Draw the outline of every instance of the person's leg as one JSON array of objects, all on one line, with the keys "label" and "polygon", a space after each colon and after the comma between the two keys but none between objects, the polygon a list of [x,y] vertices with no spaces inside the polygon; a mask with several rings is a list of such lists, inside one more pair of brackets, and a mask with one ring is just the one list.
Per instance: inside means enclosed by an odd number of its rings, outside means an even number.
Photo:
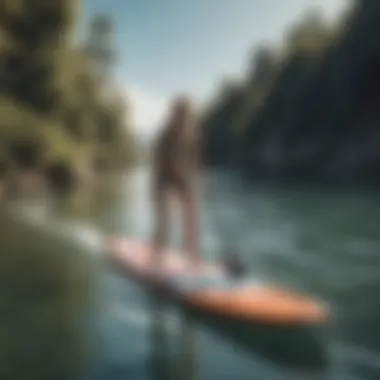
[{"label": "person's leg", "polygon": [[200,260],[200,231],[199,224],[200,226],[199,215],[199,206],[196,192],[194,187],[190,185],[180,186],[179,192],[180,200],[183,212],[183,231],[185,247],[186,253],[189,254],[190,258],[194,264],[198,264]]},{"label": "person's leg", "polygon": [[163,184],[158,184],[154,191],[153,195],[154,211],[154,222],[153,245],[153,262],[157,268],[161,263],[163,252],[168,239],[169,229],[169,209],[168,194],[167,187]]}]

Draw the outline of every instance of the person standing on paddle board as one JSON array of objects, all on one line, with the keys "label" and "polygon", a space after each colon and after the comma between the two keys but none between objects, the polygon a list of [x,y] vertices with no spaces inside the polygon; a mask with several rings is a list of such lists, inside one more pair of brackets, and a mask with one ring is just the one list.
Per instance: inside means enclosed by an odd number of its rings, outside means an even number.
[{"label": "person standing on paddle board", "polygon": [[199,165],[199,142],[191,102],[187,97],[181,96],[174,101],[167,124],[157,139],[153,155],[153,199],[156,217],[153,243],[156,263],[159,263],[169,236],[170,221],[169,214],[171,196],[177,197],[182,210],[183,220],[183,232],[185,243],[185,248],[193,264],[197,264],[200,258],[199,225],[197,206],[196,181],[196,176]]}]

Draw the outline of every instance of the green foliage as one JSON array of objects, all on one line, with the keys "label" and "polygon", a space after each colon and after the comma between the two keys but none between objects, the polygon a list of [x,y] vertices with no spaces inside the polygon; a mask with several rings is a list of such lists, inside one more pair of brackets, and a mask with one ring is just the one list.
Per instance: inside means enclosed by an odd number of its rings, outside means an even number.
[{"label": "green foliage", "polygon": [[313,9],[308,11],[302,20],[292,27],[289,32],[285,46],[290,55],[303,54],[311,56],[320,54],[324,52],[328,43],[330,42],[331,38],[330,28],[327,26],[319,9]]},{"label": "green foliage", "polygon": [[117,57],[114,45],[114,29],[112,21],[108,15],[98,15],[92,20],[86,47],[86,53],[94,65],[97,69],[98,75],[101,75],[104,79],[108,77],[113,66],[117,62]]},{"label": "green foliage", "polygon": [[59,379],[59,380],[80,378],[84,370],[89,348],[89,340],[82,328],[87,311],[91,304],[91,295],[90,290],[94,283],[93,270],[89,257],[74,244],[59,241],[42,231],[17,223],[2,215],[0,219],[0,239],[2,243],[2,251],[0,257],[0,276],[1,280],[0,295],[0,378],[6,380],[16,379],[20,380]]},{"label": "green foliage", "polygon": [[2,64],[0,68],[0,84],[1,88],[0,107],[0,155],[12,158],[12,145],[29,146],[37,150],[41,159],[46,166],[51,162],[61,161],[76,167],[79,161],[93,162],[100,153],[113,156],[109,161],[110,168],[126,164],[124,160],[130,160],[129,154],[119,154],[124,150],[132,151],[133,144],[132,137],[127,129],[124,103],[110,101],[105,94],[114,93],[105,75],[109,75],[115,61],[116,53],[113,47],[113,21],[107,16],[97,15],[91,23],[88,42],[83,46],[74,40],[82,6],[81,0],[12,0],[2,2],[0,12],[0,52],[2,56]]},{"label": "green foliage", "polygon": [[44,49],[55,49],[62,44],[67,43],[72,34],[78,20],[81,4],[81,0],[56,0],[48,2],[44,0],[5,0],[3,5],[4,9],[2,21],[2,25],[9,31],[11,35],[21,42],[28,53]]}]

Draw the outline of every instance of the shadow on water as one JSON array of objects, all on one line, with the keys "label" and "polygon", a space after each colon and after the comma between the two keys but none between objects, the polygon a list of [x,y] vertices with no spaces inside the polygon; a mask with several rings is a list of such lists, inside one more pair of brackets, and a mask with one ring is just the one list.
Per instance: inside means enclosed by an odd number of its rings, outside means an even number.
[{"label": "shadow on water", "polygon": [[261,357],[280,369],[290,374],[318,375],[325,376],[330,370],[330,362],[327,341],[322,338],[323,334],[322,327],[298,326],[277,326],[236,323],[209,315],[180,310],[181,324],[178,345],[174,351],[179,355],[174,358],[172,343],[173,336],[167,332],[166,304],[157,296],[152,303],[151,343],[152,347],[150,361],[151,379],[155,380],[180,379],[197,379],[198,345],[196,326],[200,324],[205,325],[218,336],[225,338],[227,342],[231,343],[239,350],[244,351],[255,360]]},{"label": "shadow on water", "polygon": [[330,364],[330,360],[327,341],[324,337],[323,326],[281,326],[260,324],[254,325],[250,323],[238,322],[233,323],[229,320],[224,318],[197,312],[191,312],[193,318],[208,326],[212,331],[225,338],[236,346],[241,348],[251,355],[256,356],[260,356],[270,361],[274,364],[284,369],[291,371],[305,371],[309,373],[322,373],[328,369]]},{"label": "shadow on water", "polygon": [[[237,349],[236,353],[240,351],[247,353],[252,365],[250,372],[255,369],[254,363],[258,364],[257,373],[261,372],[260,366],[265,363],[257,360],[260,356],[265,359],[274,372],[276,365],[283,375],[287,374],[292,378],[305,379],[328,378],[328,372],[324,355],[321,351],[322,347],[314,347],[318,339],[312,339],[308,332],[295,331],[291,329],[273,332],[273,328],[251,329],[231,329],[231,326],[221,325],[213,319],[209,325],[216,335],[226,338],[227,342],[232,343]],[[195,380],[203,378],[200,369],[200,347],[205,343],[199,334],[198,324],[206,321],[192,315],[186,314],[181,314],[179,333],[173,336],[168,322],[166,305],[157,299],[152,302],[150,332],[150,350],[148,364],[149,373],[147,377],[151,380]],[[222,361],[217,364],[222,368],[226,364]],[[211,371],[217,371],[217,367]]]}]

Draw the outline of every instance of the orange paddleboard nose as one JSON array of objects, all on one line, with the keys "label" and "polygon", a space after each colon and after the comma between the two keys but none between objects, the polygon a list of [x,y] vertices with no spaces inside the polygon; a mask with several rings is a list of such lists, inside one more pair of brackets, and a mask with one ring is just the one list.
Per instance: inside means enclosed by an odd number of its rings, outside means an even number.
[{"label": "orange paddleboard nose", "polygon": [[324,322],[328,319],[329,313],[327,309],[321,304],[300,295],[263,285],[254,287],[227,291],[214,290],[200,291],[188,296],[187,301],[189,306],[233,319],[249,320],[253,322],[276,324],[311,324]]}]

